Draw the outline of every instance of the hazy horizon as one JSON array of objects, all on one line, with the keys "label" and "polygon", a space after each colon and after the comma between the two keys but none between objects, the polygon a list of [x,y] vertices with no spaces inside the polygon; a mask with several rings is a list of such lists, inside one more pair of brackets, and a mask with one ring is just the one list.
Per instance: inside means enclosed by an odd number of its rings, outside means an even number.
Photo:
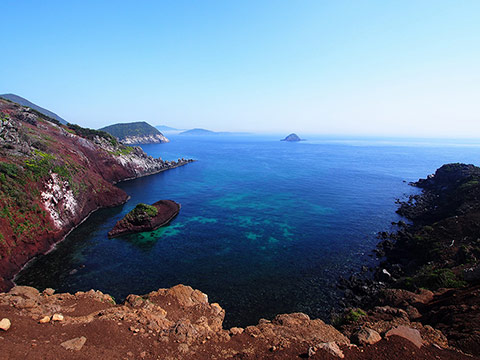
[{"label": "hazy horizon", "polygon": [[480,138],[480,21],[480,1],[409,1],[388,3],[381,1],[301,1],[250,1],[164,2],[146,1],[141,3],[84,1],[80,3],[58,1],[32,2],[7,1],[3,5],[4,55],[0,61],[0,93],[14,93],[54,112],[68,121],[96,129],[118,122],[146,121],[152,125],[165,125],[181,129],[202,128],[217,131],[311,135],[340,136],[376,136],[444,138]]}]

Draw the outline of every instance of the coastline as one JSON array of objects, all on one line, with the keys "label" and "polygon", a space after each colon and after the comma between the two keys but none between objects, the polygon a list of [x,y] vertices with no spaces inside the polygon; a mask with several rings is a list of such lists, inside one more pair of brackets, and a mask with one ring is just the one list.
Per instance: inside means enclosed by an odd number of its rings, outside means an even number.
[{"label": "coastline", "polygon": [[[31,258],[10,278],[4,278],[6,282],[11,282],[13,286],[17,286],[16,280],[19,274],[33,262],[38,256],[45,255],[55,250],[56,246],[60,243],[65,240],[67,236],[82,224],[95,212],[101,209],[112,208],[123,205],[129,201],[131,197],[127,195],[127,197],[124,201],[120,203],[107,206],[99,206],[93,210],[88,213],[79,223],[74,226],[58,240],[55,240],[47,251],[36,254],[35,256]],[[113,186],[121,182],[133,180],[148,176],[155,175],[165,171],[170,170],[182,166],[187,165],[188,163],[197,161],[198,160],[189,159],[184,162],[168,168],[162,169],[152,173],[143,174],[138,176],[120,180],[121,181],[112,182]]]},{"label": "coastline", "polygon": [[472,165],[458,164],[447,164],[438,169],[435,174],[410,184],[421,189],[423,193],[410,196],[408,200],[400,202],[397,211],[411,223],[398,222],[396,231],[389,233],[383,232],[379,234],[380,241],[374,251],[381,262],[369,272],[362,271],[340,281],[339,287],[344,289],[346,308],[343,314],[362,313],[354,324],[345,324],[345,328],[366,325],[388,307],[398,316],[440,329],[444,334],[449,345],[473,355],[480,355],[480,309],[472,299],[478,299],[480,292],[479,238],[480,234],[480,205],[477,200],[480,193],[480,169]]}]

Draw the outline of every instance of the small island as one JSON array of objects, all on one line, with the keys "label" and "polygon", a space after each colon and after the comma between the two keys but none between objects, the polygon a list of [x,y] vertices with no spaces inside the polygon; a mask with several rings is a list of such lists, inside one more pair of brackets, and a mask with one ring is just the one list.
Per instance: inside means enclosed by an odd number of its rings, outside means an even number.
[{"label": "small island", "polygon": [[286,137],[280,141],[296,142],[299,141],[303,141],[297,134],[293,133],[292,133]]},{"label": "small island", "polygon": [[152,231],[167,224],[179,213],[181,205],[171,200],[161,200],[151,205],[140,203],[122,219],[116,223],[115,227],[108,233],[108,237],[112,238],[117,236],[141,232]]}]

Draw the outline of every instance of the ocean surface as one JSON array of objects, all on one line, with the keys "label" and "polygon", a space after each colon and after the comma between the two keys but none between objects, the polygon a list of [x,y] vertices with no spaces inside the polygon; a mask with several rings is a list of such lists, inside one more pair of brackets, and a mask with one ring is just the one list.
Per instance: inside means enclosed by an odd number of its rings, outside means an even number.
[{"label": "ocean surface", "polygon": [[[428,175],[444,163],[453,162],[479,163],[480,149],[476,142],[465,143],[437,140],[355,139],[316,138],[296,143],[280,142],[277,136],[186,136],[171,136],[171,143],[141,146],[150,155],[168,160],[181,157],[198,159],[194,163],[158,174],[117,184],[132,197],[125,205],[116,208],[99,210],[75,230],[50,253],[31,262],[15,280],[18,284],[35,286],[40,289],[51,287],[60,292],[86,291],[92,288],[111,294],[120,302],[130,293],[141,294],[182,283],[207,293],[211,302],[218,302],[226,311],[226,326],[244,326],[257,323],[260,318],[270,318],[279,313],[300,311],[326,320],[342,295],[335,285],[339,276],[348,276],[362,265],[373,265],[376,260],[370,255],[378,241],[376,233],[392,229],[391,222],[401,220],[397,214],[395,200],[417,191],[407,183]],[[107,232],[139,202],[152,203],[161,199],[172,199],[182,204],[181,212],[169,226],[150,232],[108,239]]]}]

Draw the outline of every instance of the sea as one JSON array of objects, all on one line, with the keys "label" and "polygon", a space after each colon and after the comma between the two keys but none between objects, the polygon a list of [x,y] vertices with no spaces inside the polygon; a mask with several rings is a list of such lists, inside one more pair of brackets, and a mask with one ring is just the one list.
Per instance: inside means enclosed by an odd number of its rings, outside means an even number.
[{"label": "sea", "polygon": [[[378,261],[372,253],[379,240],[376,235],[382,231],[390,231],[401,218],[396,214],[397,202],[419,191],[408,183],[423,178],[445,163],[458,162],[478,164],[480,157],[480,142],[447,140],[328,137],[313,136],[302,142],[282,142],[279,136],[252,135],[183,136],[170,135],[171,143],[141,145],[147,154],[167,160],[191,158],[197,161],[169,171],[117,184],[132,198],[125,204],[115,208],[98,210],[46,255],[37,257],[16,278],[16,284],[35,286],[41,290],[50,286],[58,292],[86,291],[93,288],[112,295],[120,303],[129,293],[142,294],[180,284],[189,285],[208,294],[210,302],[217,302],[226,310],[225,327],[254,325],[262,318],[271,319],[277,314],[300,312],[329,321],[332,311],[336,310],[343,294],[337,285],[340,277],[348,277],[362,266],[373,267]],[[171,199],[181,204],[181,212],[170,224],[155,231],[108,239],[107,234],[120,219],[140,202],[151,204],[161,199]]]}]

